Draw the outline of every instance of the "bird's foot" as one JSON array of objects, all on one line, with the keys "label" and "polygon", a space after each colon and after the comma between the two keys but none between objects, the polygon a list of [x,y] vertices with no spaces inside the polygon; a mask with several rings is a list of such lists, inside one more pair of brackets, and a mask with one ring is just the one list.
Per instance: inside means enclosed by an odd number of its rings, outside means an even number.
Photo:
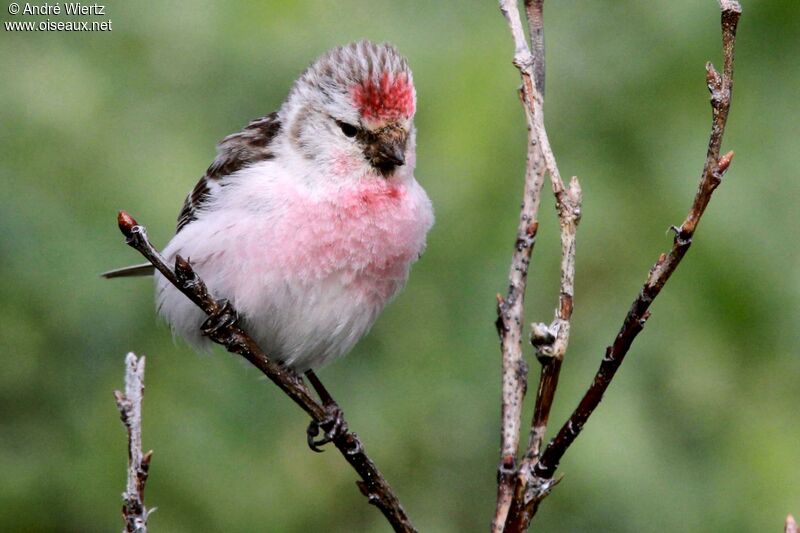
[{"label": "bird's foot", "polygon": [[223,335],[232,326],[237,322],[238,317],[235,311],[231,305],[227,300],[223,299],[219,302],[222,304],[216,312],[210,315],[203,323],[201,327],[202,333],[212,339],[216,339]]},{"label": "bird's foot", "polygon": [[[324,451],[318,447],[328,443],[347,432],[348,430],[341,408],[336,403],[326,403],[324,406],[326,414],[324,419],[320,421],[312,420],[307,429],[307,442],[310,449],[318,453]],[[317,440],[316,437],[320,434],[322,430],[323,436]]]}]

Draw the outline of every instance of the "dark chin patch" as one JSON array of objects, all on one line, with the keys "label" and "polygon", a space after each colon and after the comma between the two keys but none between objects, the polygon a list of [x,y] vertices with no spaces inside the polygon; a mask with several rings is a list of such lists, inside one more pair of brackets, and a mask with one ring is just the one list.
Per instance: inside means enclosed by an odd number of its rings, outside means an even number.
[{"label": "dark chin patch", "polygon": [[371,164],[376,171],[383,177],[386,178],[392,175],[397,167],[394,163],[383,161],[379,161],[375,162],[371,162]]}]

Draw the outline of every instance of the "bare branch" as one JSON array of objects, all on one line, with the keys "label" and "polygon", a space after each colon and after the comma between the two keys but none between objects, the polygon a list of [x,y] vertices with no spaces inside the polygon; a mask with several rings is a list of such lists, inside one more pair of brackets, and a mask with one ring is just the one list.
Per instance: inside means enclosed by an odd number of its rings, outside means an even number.
[{"label": "bare branch", "polygon": [[721,2],[723,51],[725,56],[723,74],[719,74],[709,62],[707,66],[707,79],[711,97],[713,119],[706,160],[696,195],[686,218],[680,227],[674,228],[675,236],[672,249],[667,254],[662,254],[652,268],[644,285],[631,307],[613,344],[609,346],[594,380],[576,409],[546,448],[533,468],[531,484],[537,490],[526,495],[528,499],[521,528],[506,531],[524,530],[538,507],[538,503],[546,496],[552,486],[550,482],[563,455],[578,435],[591,414],[599,403],[633,342],[649,317],[649,308],[690,247],[694,233],[715,189],[719,184],[733,157],[733,152],[720,156],[721,145],[731,101],[735,34],[741,10],[737,2],[730,0]]},{"label": "bare branch", "polygon": [[127,353],[125,360],[125,392],[115,391],[116,403],[121,415],[121,419],[126,428],[128,436],[128,471],[126,489],[122,495],[123,499],[122,513],[125,523],[124,533],[147,533],[147,523],[148,515],[156,509],[149,510],[144,507],[144,491],[148,476],[152,450],[143,455],[142,450],[141,421],[144,384],[145,357],[137,358],[134,353]]},{"label": "bare branch", "polygon": [[526,16],[528,23],[533,59],[533,66],[535,85],[536,90],[543,100],[545,93],[545,60],[544,37],[543,14],[543,6],[544,0],[525,0]]},{"label": "bare branch", "polygon": [[528,271],[538,228],[538,212],[546,168],[535,126],[534,114],[536,109],[534,87],[533,60],[525,36],[516,2],[509,0],[501,0],[500,8],[508,23],[515,43],[514,65],[519,69],[522,81],[519,94],[525,113],[528,131],[527,161],[522,203],[508,279],[508,290],[505,297],[498,295],[497,311],[498,317],[496,324],[501,343],[502,365],[501,447],[498,471],[498,489],[493,531],[501,531],[512,500],[521,422],[522,405],[527,385],[528,367],[522,356],[522,329],[524,321],[524,301]]},{"label": "bare branch", "polygon": [[[503,435],[497,504],[493,529],[501,531],[513,500],[517,505],[527,487],[531,461],[535,460],[543,437],[558,380],[561,364],[568,342],[574,290],[575,234],[580,217],[581,193],[577,178],[573,178],[568,189],[564,185],[545,129],[543,106],[545,66],[543,16],[543,0],[525,0],[525,6],[532,46],[526,43],[517,1],[501,0],[500,8],[508,23],[515,45],[514,65],[519,69],[522,81],[521,98],[528,125],[529,148],[525,197],[522,205],[516,252],[512,260],[508,298],[500,302],[498,324],[503,350]],[[537,351],[543,363],[527,455],[518,469],[515,464],[519,435],[522,402],[527,383],[527,368],[521,355],[522,311],[527,271],[532,249],[528,251],[524,266],[517,261],[518,253],[527,251],[519,246],[521,233],[527,222],[536,219],[545,171],[550,176],[561,227],[562,252],[561,289],[556,317],[549,329],[554,339],[546,351],[542,345]],[[532,214],[525,210],[528,190],[534,194]],[[522,285],[516,284],[521,273]],[[508,486],[514,483],[513,494]]]},{"label": "bare branch", "polygon": [[[562,182],[544,125],[543,105],[544,79],[543,0],[524,0],[531,38],[531,48],[526,44],[516,0],[501,0],[500,7],[507,21],[515,43],[514,63],[520,71],[523,83],[521,92],[529,127],[529,140],[538,145],[555,194],[561,229],[562,256],[560,297],[555,319],[551,324],[533,324],[531,339],[542,367],[527,452],[517,470],[515,490],[510,497],[505,489],[502,468],[493,530],[510,532],[525,531],[542,500],[558,481],[553,476],[560,460],[600,401],[614,374],[649,315],[649,307],[688,250],[697,225],[731,161],[732,152],[720,157],[720,148],[730,106],[736,28],[741,9],[735,0],[721,0],[724,67],[722,76],[708,63],[707,78],[711,97],[713,120],[706,160],[697,193],[686,220],[677,228],[672,250],[660,257],[628,315],[613,345],[609,347],[594,381],[576,410],[539,457],[558,380],[561,365],[568,341],[574,293],[575,230],[580,219],[581,195],[579,183],[574,177],[567,190]],[[504,356],[504,415],[506,411],[506,362]],[[527,376],[522,375],[515,384],[524,391]],[[504,430],[519,429],[510,422],[503,416]],[[513,457],[512,452],[503,448],[504,458]],[[498,524],[505,515],[504,528]],[[497,327],[503,326],[502,315]],[[504,464],[513,468],[513,461]]]},{"label": "bare branch", "polygon": [[[532,326],[532,340],[542,367],[537,392],[527,451],[517,470],[511,509],[507,511],[506,528],[517,521],[524,507],[525,493],[530,490],[531,468],[537,459],[546,429],[558,381],[561,365],[568,345],[574,293],[575,249],[575,236],[581,212],[581,189],[577,178],[573,177],[568,188],[564,185],[546,132],[543,109],[545,64],[544,47],[543,0],[525,0],[526,15],[530,33],[531,47],[527,50],[527,44],[519,41],[522,34],[519,11],[516,2],[501,2],[501,9],[509,24],[516,48],[515,63],[520,70],[523,82],[523,94],[527,94],[527,99],[523,97],[530,129],[529,135],[538,146],[544,160],[545,168],[550,177],[560,224],[562,253],[559,304],[553,321],[550,325],[536,324]],[[500,516],[497,512],[495,523]]]},{"label": "bare branch", "polygon": [[[526,457],[530,460],[538,457],[558,381],[560,369],[569,342],[570,324],[574,302],[574,291],[576,236],[577,227],[581,216],[582,194],[578,178],[573,176],[567,189],[559,178],[554,156],[552,160],[551,183],[555,197],[561,235],[561,269],[559,302],[553,322],[548,326],[541,324],[532,325],[531,339],[542,367]],[[548,144],[543,144],[543,149],[553,157]],[[543,328],[547,334],[542,335]]]},{"label": "bare branch", "polygon": [[118,217],[118,223],[128,245],[134,248],[150,261],[158,271],[210,317],[203,326],[203,333],[215,342],[224,346],[229,352],[239,354],[261,371],[310,416],[314,424],[322,426],[330,421],[329,408],[334,406],[340,415],[340,430],[332,434],[332,442],[361,478],[357,483],[360,490],[367,498],[369,503],[379,508],[396,532],[416,532],[395,493],[375,464],[366,453],[362,443],[356,434],[349,431],[347,424],[341,411],[332,399],[328,405],[322,405],[313,398],[302,378],[291,369],[272,361],[246,332],[239,325],[236,312],[227,302],[217,300],[211,296],[204,282],[194,271],[188,261],[178,256],[174,270],[169,268],[164,259],[149,241],[144,226],[140,225],[128,214],[121,210]]},{"label": "bare branch", "polygon": [[[548,481],[543,484],[533,480],[532,468],[537,462],[557,387],[561,367],[568,345],[573,307],[576,240],[576,232],[581,213],[581,191],[577,178],[573,177],[570,183],[569,189],[557,188],[555,192],[561,230],[561,274],[559,303],[553,322],[548,326],[544,324],[533,324],[531,339],[542,367],[537,392],[527,451],[518,469],[513,503],[507,519],[505,531],[517,531],[515,524],[526,516],[525,512],[526,502],[531,501],[531,494],[550,491],[557,481]],[[524,520],[520,525],[522,531],[526,528]]]}]

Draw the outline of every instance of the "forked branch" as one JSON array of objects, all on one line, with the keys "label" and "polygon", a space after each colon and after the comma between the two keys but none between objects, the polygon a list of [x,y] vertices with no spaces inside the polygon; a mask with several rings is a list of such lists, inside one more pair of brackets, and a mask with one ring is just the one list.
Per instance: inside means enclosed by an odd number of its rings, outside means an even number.
[{"label": "forked branch", "polygon": [[[528,126],[529,147],[526,176],[526,188],[521,211],[517,245],[512,261],[508,297],[500,301],[498,326],[503,354],[503,389],[502,450],[497,502],[493,530],[502,531],[506,522],[516,511],[527,487],[530,468],[538,455],[555,393],[562,361],[568,344],[574,293],[575,237],[581,211],[581,190],[577,178],[573,177],[568,187],[563,183],[545,127],[543,110],[545,65],[544,51],[543,0],[525,0],[525,9],[531,44],[527,42],[516,0],[501,0],[500,9],[507,21],[514,41],[515,51],[513,63],[519,70],[522,82],[520,94]],[[533,341],[542,367],[527,452],[518,467],[515,460],[518,452],[522,402],[527,383],[527,367],[522,359],[521,344],[523,322],[522,309],[530,253],[522,266],[518,258],[526,249],[520,246],[520,233],[525,223],[536,218],[536,209],[531,216],[527,202],[529,193],[533,193],[533,205],[537,210],[545,174],[549,174],[560,224],[562,252],[560,294],[555,318],[550,325],[540,324],[534,325]]]},{"label": "forked branch", "polygon": [[694,234],[714,191],[719,185],[733,158],[733,151],[721,156],[721,144],[730,108],[732,92],[735,36],[741,9],[736,0],[720,1],[724,65],[722,75],[709,62],[706,67],[708,88],[711,94],[712,126],[707,149],[706,159],[696,194],[686,218],[679,227],[673,227],[675,234],[671,250],[661,256],[651,269],[646,281],[624,320],[621,328],[612,345],[608,347],[593,381],[576,409],[545,449],[530,473],[529,490],[524,493],[523,508],[516,521],[508,524],[507,531],[523,531],[527,528],[541,501],[549,492],[555,472],[561,459],[599,403],[636,337],[643,328],[650,315],[649,308],[681,261],[691,245]]},{"label": "forked branch", "polygon": [[[203,281],[194,271],[189,262],[178,256],[173,270],[166,264],[165,260],[149,241],[145,228],[137,223],[129,214],[121,211],[118,217],[118,225],[126,239],[126,243],[141,253],[159,272],[210,317],[204,326],[204,333],[213,341],[224,346],[228,351],[242,356],[265,375],[310,416],[314,424],[321,427],[330,422],[329,407],[336,404],[330,397],[326,406],[314,399],[302,378],[291,369],[272,361],[239,324],[235,310],[227,303],[212,297]],[[356,484],[369,502],[379,508],[396,532],[412,532],[416,531],[393,490],[375,464],[366,453],[358,436],[350,431],[341,414],[339,430],[332,435],[332,442],[361,478]]]},{"label": "forked branch", "polygon": [[[537,93],[534,89],[534,60],[526,41],[516,1],[502,0],[500,7],[511,28],[515,44],[514,64],[520,71],[522,82],[519,94],[525,113],[528,131],[527,160],[522,203],[508,278],[508,288],[505,297],[497,295],[497,317],[496,325],[501,345],[502,367],[501,446],[497,477],[498,481],[496,510],[492,528],[497,532],[502,531],[506,516],[512,502],[517,466],[516,460],[520,436],[522,407],[527,385],[528,366],[523,358],[522,349],[524,314],[524,303],[528,271],[535,243],[538,226],[538,213],[546,169],[546,165],[541,143],[537,133],[535,117]],[[542,63],[538,68],[543,72],[544,68]]]},{"label": "forked branch", "polygon": [[683,223],[678,227],[673,227],[675,234],[671,251],[661,255],[651,269],[646,281],[638,296],[634,301],[613,344],[608,348],[592,384],[577,408],[555,437],[548,445],[534,469],[537,476],[547,479],[551,478],[561,458],[598,404],[634,340],[650,316],[649,308],[681,261],[690,247],[698,224],[715,190],[719,185],[733,158],[733,152],[720,156],[721,144],[731,103],[735,32],[741,9],[736,1],[723,1],[722,21],[723,45],[725,56],[723,74],[718,73],[711,63],[707,63],[707,80],[710,93],[713,119],[706,160],[698,188],[691,207]]},{"label": "forked branch", "polygon": [[[561,459],[601,400],[614,375],[649,316],[649,308],[690,247],[696,229],[714,191],[731,163],[733,152],[720,156],[722,140],[731,103],[736,28],[742,10],[736,0],[720,0],[724,67],[721,75],[711,64],[707,64],[707,83],[711,94],[712,126],[705,162],[697,192],[685,220],[679,227],[673,227],[675,234],[671,251],[661,255],[652,268],[642,289],[631,307],[613,344],[609,346],[593,381],[577,408],[544,450],[540,451],[568,337],[574,290],[574,235],[580,216],[580,187],[575,179],[565,188],[560,178],[544,127],[542,105],[544,83],[535,77],[544,73],[542,5],[544,0],[524,0],[531,38],[531,47],[526,43],[516,0],[500,0],[500,7],[508,23],[515,45],[514,63],[521,72],[523,102],[530,129],[529,138],[538,143],[555,193],[561,229],[562,254],[560,299],[555,319],[550,325],[534,324],[532,338],[542,369],[527,451],[516,472],[514,492],[510,498],[500,489],[493,531],[517,532],[527,530],[539,504],[557,482],[554,475]],[[518,443],[505,437],[506,432],[519,427],[519,421],[510,424],[503,416],[504,443]],[[517,450],[502,449],[511,467]],[[523,374],[516,381],[517,389],[524,391],[527,377]],[[504,351],[504,414],[506,402],[506,360]],[[502,475],[499,489],[504,488]]]}]

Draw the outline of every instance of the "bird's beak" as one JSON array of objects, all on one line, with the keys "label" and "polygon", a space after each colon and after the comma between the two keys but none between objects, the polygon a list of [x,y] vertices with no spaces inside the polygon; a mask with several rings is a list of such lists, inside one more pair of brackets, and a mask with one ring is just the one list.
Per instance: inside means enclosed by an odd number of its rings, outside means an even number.
[{"label": "bird's beak", "polygon": [[401,166],[405,163],[405,139],[398,141],[394,140],[390,142],[381,145],[378,154],[378,162],[386,165]]},{"label": "bird's beak", "polygon": [[394,168],[405,165],[405,154],[407,139],[407,132],[401,128],[395,127],[388,127],[377,132],[369,145],[366,147],[365,154],[372,165],[375,168],[385,177],[396,169]]}]

